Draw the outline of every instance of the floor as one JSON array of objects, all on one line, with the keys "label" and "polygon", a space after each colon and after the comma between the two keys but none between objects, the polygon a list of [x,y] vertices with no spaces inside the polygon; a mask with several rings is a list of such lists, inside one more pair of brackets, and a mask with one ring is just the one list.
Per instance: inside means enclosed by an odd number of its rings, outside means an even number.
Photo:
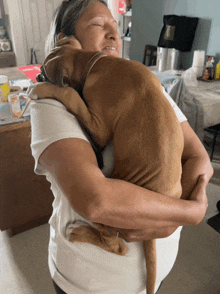
[{"label": "floor", "polygon": [[48,255],[49,225],[47,224],[22,233],[10,238],[9,239],[7,231],[0,232],[0,294],[55,294],[49,273],[47,261]]},{"label": "floor", "polygon": [[[0,232],[0,294],[55,294],[49,273],[47,261],[48,253],[49,225],[47,224],[9,238],[7,231]],[[193,239],[198,237],[196,234],[204,235],[207,229],[208,233],[208,241],[212,246],[206,244],[205,251],[206,260],[210,261],[207,270],[211,273],[211,278],[201,273],[201,280],[196,282],[200,277],[196,277],[191,287],[192,291],[183,292],[183,294],[220,294],[220,282],[219,269],[219,263],[218,263],[220,252],[216,250],[220,243],[220,236],[204,222],[198,229],[194,228],[185,230],[186,234],[185,238],[189,239],[189,244],[193,243]],[[220,163],[213,163],[215,173],[207,188],[207,193],[209,200],[209,205],[205,219],[206,220],[217,213],[216,204],[220,197]],[[189,264],[185,263],[186,270],[182,269],[185,261],[185,254],[188,254],[189,249],[185,248],[183,261],[181,261],[181,252],[175,270],[175,274],[178,278],[176,286],[180,286],[180,280],[182,275],[186,275],[183,280],[185,281],[184,287],[191,283],[188,279],[190,279],[189,274]],[[170,281],[169,277],[164,284],[164,291],[162,287],[160,294],[178,294],[182,291],[174,292],[169,290],[169,285]],[[201,258],[197,254],[195,264],[199,263]],[[210,281],[209,293],[205,288]],[[197,293],[194,288],[198,288],[198,284],[200,289]],[[217,241],[217,246],[212,245]],[[192,262],[191,258],[188,258],[189,262]],[[204,263],[200,266],[204,269]],[[178,272],[180,268],[183,270]],[[203,286],[204,291],[201,291]],[[203,246],[199,249],[202,250]],[[180,267],[179,264],[183,265]]]},{"label": "floor", "polygon": [[220,199],[220,195],[219,191],[220,185],[220,161],[219,163],[215,162],[213,162],[212,165],[214,169],[214,174],[209,183],[207,189],[207,194],[209,202],[208,208],[206,213],[205,220],[206,220],[215,215],[218,213],[219,213],[217,208],[216,205],[217,203]]}]

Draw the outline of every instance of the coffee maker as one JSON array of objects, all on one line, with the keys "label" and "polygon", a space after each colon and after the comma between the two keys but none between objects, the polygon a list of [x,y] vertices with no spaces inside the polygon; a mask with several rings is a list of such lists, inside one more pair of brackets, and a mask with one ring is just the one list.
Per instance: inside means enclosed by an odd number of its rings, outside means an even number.
[{"label": "coffee maker", "polygon": [[163,20],[163,27],[161,31],[157,46],[158,46],[157,53],[157,65],[158,71],[162,72],[169,70],[176,70],[180,69],[181,65],[181,52],[187,52],[191,51],[194,38],[198,22],[198,18],[182,16],[174,15],[164,15]]}]

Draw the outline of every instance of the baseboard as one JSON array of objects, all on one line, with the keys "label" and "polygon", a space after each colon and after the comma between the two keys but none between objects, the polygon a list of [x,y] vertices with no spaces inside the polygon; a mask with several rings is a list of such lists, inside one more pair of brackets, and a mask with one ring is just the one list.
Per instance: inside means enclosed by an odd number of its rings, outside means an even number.
[{"label": "baseboard", "polygon": [[208,219],[207,222],[209,225],[219,233],[220,233],[220,213]]}]

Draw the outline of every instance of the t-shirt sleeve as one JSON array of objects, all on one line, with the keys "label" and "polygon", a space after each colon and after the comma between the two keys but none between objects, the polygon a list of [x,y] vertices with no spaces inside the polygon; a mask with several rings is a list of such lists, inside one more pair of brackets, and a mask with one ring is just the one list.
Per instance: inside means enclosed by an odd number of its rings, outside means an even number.
[{"label": "t-shirt sleeve", "polygon": [[39,158],[43,151],[51,144],[59,140],[67,138],[78,138],[83,139],[89,142],[89,141],[86,135],[83,131],[74,115],[68,112],[64,105],[58,101],[53,99],[42,99],[31,103],[30,110],[31,132],[31,147],[32,155],[35,161],[34,171],[38,174],[44,174],[45,172],[44,168],[39,164]]},{"label": "t-shirt sleeve", "polygon": [[164,87],[161,88],[163,88],[163,92],[165,96],[168,100],[173,108],[180,123],[188,120],[187,119],[186,117],[180,109],[175,102],[167,92],[166,92]]}]

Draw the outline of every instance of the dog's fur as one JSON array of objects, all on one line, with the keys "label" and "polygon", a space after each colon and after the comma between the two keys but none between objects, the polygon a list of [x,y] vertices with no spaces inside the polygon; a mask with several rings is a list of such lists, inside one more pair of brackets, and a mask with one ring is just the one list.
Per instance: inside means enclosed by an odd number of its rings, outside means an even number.
[{"label": "dog's fur", "polygon": [[[89,131],[92,139],[99,147],[103,148],[112,141],[114,149],[114,169],[111,177],[127,181],[145,188],[171,197],[180,198],[182,192],[181,183],[181,177],[182,171],[181,158],[183,150],[183,136],[180,124],[172,107],[164,95],[159,80],[142,64],[136,61],[130,61],[110,56],[103,56],[93,65],[86,79],[83,91],[84,102],[76,92],[69,87],[63,91],[63,95],[59,96],[54,92],[52,96],[63,103],[70,112],[74,114],[83,128]],[[52,52],[46,59],[42,67],[42,73],[51,83],[63,86],[63,81],[75,89],[82,81],[81,73],[95,52],[72,49],[62,56],[57,56]],[[82,227],[71,233],[70,242],[89,242],[111,252],[121,255],[126,254],[126,247],[120,238],[111,238],[101,235],[92,228]],[[147,294],[153,294],[156,280],[156,240],[143,241],[147,270]]]}]

